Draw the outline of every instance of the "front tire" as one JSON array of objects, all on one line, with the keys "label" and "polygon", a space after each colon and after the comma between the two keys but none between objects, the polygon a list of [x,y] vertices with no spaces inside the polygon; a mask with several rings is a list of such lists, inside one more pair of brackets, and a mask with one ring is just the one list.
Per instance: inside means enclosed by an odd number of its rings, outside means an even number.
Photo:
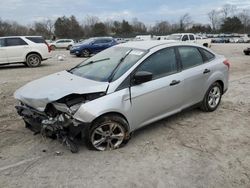
[{"label": "front tire", "polygon": [[36,67],[40,66],[41,62],[41,57],[37,54],[31,54],[27,56],[26,61],[26,65],[29,67]]},{"label": "front tire", "polygon": [[86,136],[86,140],[87,146],[91,149],[93,149],[99,151],[104,151],[117,149],[125,145],[128,141],[130,137],[128,131],[128,125],[127,121],[123,118],[119,116],[115,115],[107,115],[109,116],[105,116],[101,117],[94,122],[87,132]]},{"label": "front tire", "polygon": [[216,110],[219,105],[221,101],[222,93],[222,87],[218,82],[214,82],[209,88],[202,102],[201,109],[206,112],[211,112]]},{"label": "front tire", "polygon": [[86,49],[85,48],[82,52],[83,57],[90,57],[90,51]]}]

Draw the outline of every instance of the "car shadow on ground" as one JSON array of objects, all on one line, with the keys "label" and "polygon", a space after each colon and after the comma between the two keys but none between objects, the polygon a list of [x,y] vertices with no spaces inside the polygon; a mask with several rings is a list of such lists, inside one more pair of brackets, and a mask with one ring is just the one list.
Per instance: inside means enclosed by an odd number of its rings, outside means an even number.
[{"label": "car shadow on ground", "polygon": [[[184,110],[178,113],[160,120],[150,124],[138,129],[132,133],[131,140],[127,143],[129,144],[124,146],[124,148],[125,148],[131,144],[132,148],[133,147],[132,145],[136,145],[141,142],[141,139],[145,140],[146,137],[150,143],[152,140],[149,139],[153,138],[149,135],[155,135],[154,132],[160,132],[158,131],[164,128],[168,128],[173,130],[175,129],[174,125],[178,126],[182,124],[181,121],[186,118],[189,118],[195,115],[195,116],[199,116],[199,114],[204,113],[203,111],[196,107],[192,107]],[[84,141],[86,140],[83,137],[82,139],[76,140],[76,142],[79,148],[79,153],[86,152],[87,149],[88,151],[88,148]],[[186,125],[191,127],[193,126],[191,123],[190,125]],[[162,132],[162,135],[167,134],[164,132]],[[94,151],[96,150],[90,149]]]},{"label": "car shadow on ground", "polygon": [[11,69],[21,69],[25,68],[30,69],[43,67],[50,66],[50,64],[42,64],[38,67],[27,67],[26,65],[22,64],[10,64],[8,65],[0,65],[0,70]]},{"label": "car shadow on ground", "polygon": [[[157,121],[148,125],[144,126],[145,127],[140,128],[133,132],[132,140],[136,140],[137,138],[139,139],[142,134],[150,134],[150,132],[157,131],[157,129],[161,129],[162,127],[166,127],[171,129],[175,129],[171,126],[174,125],[182,124],[178,121],[182,121],[186,117],[191,117],[194,115],[198,116],[201,113],[205,113],[197,107],[192,107],[194,108],[189,108],[165,118]],[[191,124],[190,126],[192,126]]]}]

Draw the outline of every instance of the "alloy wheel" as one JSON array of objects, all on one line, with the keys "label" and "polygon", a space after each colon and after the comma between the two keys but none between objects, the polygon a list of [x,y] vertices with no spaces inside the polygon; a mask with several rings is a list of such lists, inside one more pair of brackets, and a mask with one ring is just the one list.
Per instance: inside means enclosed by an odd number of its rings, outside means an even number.
[{"label": "alloy wheel", "polygon": [[125,137],[125,133],[124,128],[118,123],[114,122],[111,122],[100,125],[95,129],[94,129],[91,136],[91,142],[94,147],[98,150],[101,151],[108,150],[112,150],[118,148],[123,142]]},{"label": "alloy wheel", "polygon": [[212,87],[209,93],[208,98],[208,105],[211,107],[209,108],[214,108],[219,104],[221,96],[221,92],[219,87],[217,86],[213,86],[215,87]]}]

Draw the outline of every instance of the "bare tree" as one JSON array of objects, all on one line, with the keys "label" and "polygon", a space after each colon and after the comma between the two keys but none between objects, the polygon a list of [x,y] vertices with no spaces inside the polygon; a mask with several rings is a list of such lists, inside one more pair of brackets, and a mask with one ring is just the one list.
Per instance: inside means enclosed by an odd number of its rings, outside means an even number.
[{"label": "bare tree", "polygon": [[182,15],[179,20],[179,27],[180,31],[184,31],[191,25],[192,21],[190,16],[187,12],[186,14]]},{"label": "bare tree", "polygon": [[170,33],[171,33],[172,29],[172,26],[168,23],[170,22],[164,21],[162,21],[155,24],[155,25],[151,30],[151,32],[155,33],[153,34],[162,35],[166,35]]},{"label": "bare tree", "polygon": [[221,13],[222,11],[223,18],[225,19],[231,16],[234,16],[235,12],[236,12],[237,8],[235,5],[229,4],[225,4],[222,8]]},{"label": "bare tree", "polygon": [[85,34],[87,37],[88,37],[92,35],[91,32],[92,28],[93,30],[94,25],[100,22],[98,17],[94,16],[90,16],[88,15],[84,18],[82,26],[84,28]]},{"label": "bare tree", "polygon": [[83,25],[91,26],[95,25],[95,24],[100,22],[99,18],[95,16],[91,16],[87,15],[84,20],[83,23]]},{"label": "bare tree", "polygon": [[244,26],[244,33],[248,32],[247,31],[247,29],[250,25],[250,10],[245,9],[241,12],[240,12],[238,16]]},{"label": "bare tree", "polygon": [[219,28],[218,27],[220,20],[220,12],[216,11],[217,10],[213,10],[208,13],[208,17],[210,21],[212,28],[213,31],[215,31]]},{"label": "bare tree", "polygon": [[133,18],[132,23],[133,29],[135,33],[140,34],[145,34],[147,31],[147,29],[144,23],[139,21],[138,20],[137,18]]}]

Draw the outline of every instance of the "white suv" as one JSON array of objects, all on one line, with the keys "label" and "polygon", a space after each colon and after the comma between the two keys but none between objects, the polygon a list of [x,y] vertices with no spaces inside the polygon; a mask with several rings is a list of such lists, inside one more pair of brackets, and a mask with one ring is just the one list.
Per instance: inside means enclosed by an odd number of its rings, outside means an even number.
[{"label": "white suv", "polygon": [[71,47],[75,44],[74,40],[70,39],[60,39],[58,40],[51,43],[50,42],[50,47],[53,51],[54,50],[57,48],[67,48],[65,49],[70,50]]},{"label": "white suv", "polygon": [[43,38],[39,36],[13,36],[11,37],[0,37],[0,65],[3,65],[15,63],[23,63],[29,67],[36,67],[40,65],[42,61],[47,59],[51,57],[51,50]]}]

